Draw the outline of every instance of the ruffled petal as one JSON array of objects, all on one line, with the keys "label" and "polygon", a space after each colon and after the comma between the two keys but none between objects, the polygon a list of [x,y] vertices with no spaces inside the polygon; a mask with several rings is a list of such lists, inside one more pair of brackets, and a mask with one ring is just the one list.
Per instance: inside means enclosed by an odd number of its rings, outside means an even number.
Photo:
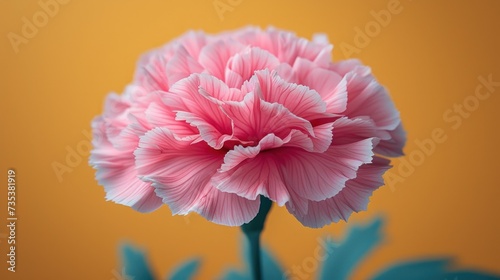
[{"label": "ruffled petal", "polygon": [[407,138],[406,133],[403,127],[402,123],[400,123],[395,130],[389,131],[390,137],[386,140],[381,140],[375,149],[375,152],[380,154],[384,156],[395,157],[403,156],[404,154],[403,149],[406,143]]},{"label": "ruffled petal", "polygon": [[[338,145],[351,143],[363,140],[377,135],[377,128],[375,124],[371,119],[367,118],[360,118],[350,119],[346,117],[343,117],[338,119],[333,122],[333,136],[335,144]],[[383,135],[389,137],[388,133]]]},{"label": "ruffled petal", "polygon": [[240,226],[245,223],[247,223],[254,219],[259,210],[260,204],[260,197],[252,201],[234,194],[222,192],[213,187],[211,187],[209,192],[202,198],[200,204],[196,207],[195,211],[210,221],[219,224],[230,226]]},{"label": "ruffled petal", "polygon": [[113,92],[106,97],[105,106],[103,114],[103,122],[104,120],[105,131],[109,141],[114,144],[114,140],[118,137],[120,133],[128,124],[128,114],[130,111],[130,105],[129,101]]},{"label": "ruffled petal", "polygon": [[187,52],[189,56],[196,60],[198,60],[199,55],[201,51],[207,44],[210,40],[210,39],[204,32],[200,31],[188,31],[178,39],[178,41]]},{"label": "ruffled petal", "polygon": [[246,90],[249,91],[255,91],[260,94],[263,100],[272,103],[279,103],[286,107],[289,111],[295,115],[308,120],[324,117],[326,110],[326,104],[318,93],[305,86],[295,84],[286,82],[274,72],[267,70],[256,71],[254,75],[249,82],[245,84]]},{"label": "ruffled petal", "polygon": [[366,139],[357,142],[339,145],[332,145],[328,150],[323,153],[312,153],[298,149],[281,149],[275,156],[279,161],[280,173],[288,189],[293,189],[295,193],[303,198],[315,201],[320,201],[338,194],[345,187],[345,182],[356,177],[358,168],[363,164],[371,162],[373,154],[374,139]]},{"label": "ruffled petal", "polygon": [[161,206],[161,199],[156,196],[153,188],[150,183],[140,180],[134,164],[133,150],[119,150],[113,147],[106,137],[104,121],[100,116],[92,121],[93,135],[93,144],[95,148],[91,151],[89,163],[96,171],[96,180],[104,187],[106,194],[106,199],[131,207],[140,212],[150,212]]},{"label": "ruffled petal", "polygon": [[248,80],[251,78],[255,71],[265,69],[273,69],[280,65],[280,61],[274,56],[270,53],[264,50],[257,48],[253,47],[244,52],[239,53],[234,56],[228,61],[226,74],[225,77],[225,81],[229,87],[240,88],[244,81]]},{"label": "ruffled petal", "polygon": [[213,43],[205,46],[201,51],[199,57],[199,62],[207,71],[211,75],[223,81],[225,77],[225,72],[226,66],[230,58],[241,51],[246,47],[237,41],[231,40],[226,41],[220,40]]},{"label": "ruffled petal", "polygon": [[169,205],[174,214],[186,214],[193,210],[200,200],[206,187],[210,180],[222,163],[224,154],[211,148],[205,143],[192,144],[188,141],[183,141],[175,137],[173,133],[166,128],[155,128],[141,137],[139,148],[134,152],[137,169],[140,175],[145,180],[152,182],[156,190],[157,195],[163,198],[163,202]]},{"label": "ruffled petal", "polygon": [[259,195],[263,195],[278,203],[281,206],[289,200],[289,195],[281,177],[279,170],[279,163],[274,154],[258,154],[263,150],[275,148],[279,147],[283,145],[283,141],[274,135],[270,134],[262,139],[258,145],[254,147],[249,147],[237,146],[226,154],[224,158],[224,163],[213,178],[213,184],[219,189],[225,192],[233,193],[251,200],[255,200]]},{"label": "ruffled petal", "polygon": [[204,69],[189,53],[183,46],[180,46],[176,53],[168,62],[165,69],[168,79],[170,88],[178,81],[189,76],[194,73],[200,73],[204,71]]},{"label": "ruffled petal", "polygon": [[173,214],[185,215],[191,212],[199,213],[209,220],[221,224],[232,226],[238,226],[249,221],[254,218],[258,211],[260,203],[259,199],[253,200],[248,200],[234,194],[224,193],[212,186],[211,179],[222,162],[224,153],[213,149],[204,143],[191,144],[187,141],[183,141],[175,137],[173,133],[165,128],[156,128],[147,133],[141,138],[140,147],[135,153],[138,170],[145,180],[151,181],[156,189],[156,194],[162,198],[164,203],[168,204]]},{"label": "ruffled petal", "polygon": [[[153,50],[142,57],[138,65],[136,72],[134,76],[134,84],[138,85],[142,87],[148,91],[154,91],[159,90],[168,91],[169,87],[169,80],[167,75],[166,66],[168,61],[163,52],[159,50]],[[169,49],[173,53],[171,46]]]},{"label": "ruffled petal", "polygon": [[308,40],[304,38],[297,37],[294,33],[276,29],[271,27],[266,30],[251,27],[243,30],[234,35],[236,37],[243,43],[263,49],[269,52],[275,56],[281,61],[293,65],[293,64],[297,58],[302,58],[317,62],[320,66],[327,65],[331,60],[330,56],[333,46],[329,44],[319,44]]},{"label": "ruffled petal", "polygon": [[167,127],[171,131],[178,137],[198,137],[199,133],[196,128],[183,121],[176,120],[176,113],[173,111],[162,102],[152,102],[149,106],[145,112],[146,117],[149,123],[154,127]]},{"label": "ruffled petal", "polygon": [[245,96],[244,101],[238,102],[227,102],[221,106],[227,115],[234,123],[234,136],[239,139],[243,139],[251,141],[255,144],[267,135],[272,133],[282,139],[288,136],[292,129],[298,130],[308,134],[314,136],[313,126],[308,121],[293,114],[286,108],[282,105],[277,103],[270,103],[260,99],[255,93],[251,92]]},{"label": "ruffled petal", "polygon": [[[357,170],[361,165],[371,162],[373,154],[372,149],[373,143],[371,138],[354,143],[332,146],[324,153],[311,153],[300,149],[286,148],[273,149],[261,154],[262,146],[250,147],[237,146],[225,156],[224,163],[218,173],[213,178],[214,185],[219,189],[226,192],[234,193],[249,199],[254,199],[259,195],[264,195],[281,205],[291,200],[292,193],[300,197],[294,200],[300,204],[300,198],[318,201],[331,197],[339,193],[345,185],[345,182],[356,177]],[[279,147],[283,144],[273,135],[264,138],[266,144],[274,148]]]},{"label": "ruffled petal", "polygon": [[328,65],[328,69],[333,71],[337,73],[341,76],[345,76],[346,74],[350,72],[354,72],[359,74],[362,76],[366,76],[370,74],[371,72],[370,68],[362,64],[360,60],[356,59],[349,59],[345,60],[337,61],[335,63],[331,63]]},{"label": "ruffled petal", "polygon": [[335,196],[322,201],[309,201],[306,215],[288,206],[289,212],[295,215],[298,220],[305,226],[316,228],[320,228],[333,222],[337,222],[342,219],[346,221],[353,212],[358,212],[366,209],[369,201],[369,198],[375,190],[384,184],[382,176],[390,167],[389,160],[378,157],[374,157],[372,163],[362,165],[359,169],[357,177],[346,182],[345,187]]},{"label": "ruffled petal", "polygon": [[321,68],[307,60],[298,58],[295,62],[293,68],[299,83],[305,85],[318,92],[326,104],[326,110],[328,113],[339,114],[343,113],[347,107],[347,81],[341,76],[333,71]]},{"label": "ruffled petal", "polygon": [[208,98],[207,93],[205,89],[200,93],[201,84],[204,83],[205,76],[193,75],[188,78],[182,80],[175,84],[171,89],[168,94],[163,96],[163,103],[172,111],[176,112],[176,121],[185,121],[199,130],[200,137],[216,150],[222,148],[224,142],[232,138],[233,129],[233,125],[231,120],[220,107],[221,105],[215,100]]},{"label": "ruffled petal", "polygon": [[396,109],[388,93],[373,77],[365,76],[351,72],[346,75],[348,98],[349,100],[346,111],[343,113],[350,118],[364,116],[371,118],[375,123],[379,129],[388,130],[394,130],[399,125],[400,121],[399,113]]},{"label": "ruffled petal", "polygon": [[206,74],[199,74],[199,90],[200,94],[213,99],[216,101],[222,101],[221,104],[225,101],[243,101],[244,96],[239,89],[234,88],[230,88],[222,81],[210,75]]}]

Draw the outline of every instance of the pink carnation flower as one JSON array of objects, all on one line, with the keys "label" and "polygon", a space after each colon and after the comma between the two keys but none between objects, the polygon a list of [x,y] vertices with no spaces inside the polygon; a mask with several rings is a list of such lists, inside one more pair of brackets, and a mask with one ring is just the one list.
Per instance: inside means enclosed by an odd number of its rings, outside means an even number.
[{"label": "pink carnation flower", "polygon": [[105,189],[107,199],[126,205],[143,212],[153,211],[165,202],[174,214],[184,215],[195,211],[214,223],[235,226],[251,221],[258,213],[261,195],[283,206],[303,224],[310,227],[320,227],[349,217],[352,212],[365,210],[371,193],[383,184],[382,174],[391,166],[385,157],[401,156],[405,138],[399,115],[387,92],[372,75],[369,68],[354,60],[332,62],[330,57],[332,46],[323,40],[309,41],[288,32],[274,29],[247,28],[211,36],[200,32],[190,32],[159,49],[149,52],[140,60],[134,80],[123,95],[110,94],[107,98],[104,114],[93,120],[94,148],[89,162],[97,170],[96,178]]}]

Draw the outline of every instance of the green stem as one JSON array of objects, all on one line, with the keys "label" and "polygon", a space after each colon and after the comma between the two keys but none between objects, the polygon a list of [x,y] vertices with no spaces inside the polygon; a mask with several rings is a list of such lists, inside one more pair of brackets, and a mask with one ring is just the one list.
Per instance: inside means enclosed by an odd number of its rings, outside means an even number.
[{"label": "green stem", "polygon": [[260,196],[260,202],[261,202],[258,214],[256,216],[253,220],[248,223],[241,226],[241,228],[248,240],[250,245],[250,257],[252,280],[262,280],[262,269],[260,247],[260,235],[264,228],[265,221],[268,213],[272,205],[272,201],[265,197]]},{"label": "green stem", "polygon": [[260,249],[260,232],[250,232],[245,234],[249,242],[250,246],[250,257],[251,269],[252,279],[256,280],[260,280],[262,279],[262,275]]}]

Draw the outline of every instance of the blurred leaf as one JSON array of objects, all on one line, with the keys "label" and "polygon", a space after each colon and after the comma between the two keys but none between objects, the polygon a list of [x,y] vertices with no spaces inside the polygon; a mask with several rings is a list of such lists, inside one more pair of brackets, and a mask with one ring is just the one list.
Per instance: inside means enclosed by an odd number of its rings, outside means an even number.
[{"label": "blurred leaf", "polygon": [[[342,280],[349,279],[354,270],[382,240],[382,233],[383,219],[377,218],[367,225],[352,225],[343,241],[338,243],[326,239],[323,245],[325,252],[325,258],[321,266],[318,280]],[[499,276],[475,270],[457,269],[451,269],[453,264],[450,258],[421,259],[397,263],[383,270],[371,279],[376,280],[392,280],[396,279],[415,280],[500,280]],[[123,266],[122,280],[153,280],[154,276],[148,265],[145,255],[142,251],[130,245],[123,245],[121,249]],[[283,270],[276,258],[265,248],[261,249],[262,258],[263,280],[280,280],[285,279]],[[242,271],[231,268],[225,272],[221,280],[251,280],[249,270],[250,262],[249,242],[243,237],[242,248],[242,255],[244,266]],[[169,280],[190,280],[196,274],[200,265],[200,259],[192,259],[179,265],[170,276]]]},{"label": "blurred leaf", "polygon": [[122,260],[123,270],[125,274],[123,276],[124,280],[154,280],[154,276],[150,269],[144,253],[140,250],[130,245],[126,244],[121,247],[122,256]]},{"label": "blurred leaf", "polygon": [[283,278],[283,274],[284,274],[283,270],[277,259],[272,255],[270,251],[265,248],[263,248],[261,252],[262,252],[262,259],[263,279],[266,280],[280,280]]},{"label": "blurred leaf", "polygon": [[[261,247],[261,258],[263,274],[263,280],[280,280],[283,278],[284,272],[276,258],[265,247]],[[249,245],[247,240],[244,237],[242,243],[243,250],[242,251],[242,256],[244,264],[244,271],[239,271],[235,269],[231,268],[227,270],[221,280],[251,280],[250,271],[249,273],[250,263],[250,258]]]},{"label": "blurred leaf", "polygon": [[201,262],[198,258],[196,258],[187,261],[183,263],[174,270],[175,271],[171,273],[171,276],[166,278],[168,280],[187,280],[192,279],[197,272]]},{"label": "blurred leaf", "polygon": [[460,271],[456,272],[450,272],[446,274],[445,279],[446,280],[496,280],[500,279],[500,277],[497,275],[488,274],[484,272],[476,271]]},{"label": "blurred leaf", "polygon": [[245,273],[238,271],[232,268],[230,268],[225,272],[224,276],[222,276],[221,280],[251,280],[250,277],[250,276],[245,275]]},{"label": "blurred leaf", "polygon": [[327,240],[326,242],[327,248],[326,257],[322,264],[318,279],[323,280],[342,280],[349,279],[349,277],[353,271],[368,255],[376,246],[380,244],[382,238],[382,234],[381,230],[383,223],[382,219],[380,217],[366,225],[355,225],[350,228],[346,235],[345,239],[339,244],[335,244],[334,242]]},{"label": "blurred leaf", "polygon": [[399,279],[402,277],[409,280],[414,279],[435,279],[435,276],[443,280],[446,267],[450,264],[450,259],[442,259],[428,260],[419,260],[399,263],[394,265],[383,271],[373,278],[374,280],[393,279]]},{"label": "blurred leaf", "polygon": [[423,279],[436,280],[487,280],[500,279],[498,276],[487,274],[483,272],[463,270],[457,271],[450,271],[449,267],[451,266],[452,262],[450,258],[441,258],[439,259],[423,259],[398,263],[384,270],[372,279],[375,280],[389,280],[394,279],[417,280]]}]

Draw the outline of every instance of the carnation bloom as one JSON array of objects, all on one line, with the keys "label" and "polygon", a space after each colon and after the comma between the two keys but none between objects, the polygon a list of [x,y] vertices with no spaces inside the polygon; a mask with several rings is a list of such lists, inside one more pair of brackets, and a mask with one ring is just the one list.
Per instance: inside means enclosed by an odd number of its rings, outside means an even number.
[{"label": "carnation bloom", "polygon": [[105,189],[108,199],[143,212],[153,211],[165,202],[175,215],[196,212],[216,223],[235,226],[251,221],[258,213],[261,195],[283,206],[303,224],[310,227],[320,227],[349,217],[352,212],[365,210],[371,193],[383,184],[382,174],[391,166],[385,157],[400,156],[405,142],[405,134],[397,111],[387,92],[375,79],[368,68],[356,60],[333,62],[330,56],[333,47],[322,37],[314,41],[309,41],[286,31],[270,29],[247,28],[211,36],[200,32],[189,32],[165,46],[147,53],[141,59],[134,79],[122,95],[111,94],[107,97],[104,113],[93,121],[94,140],[90,163],[97,170],[96,178]]}]

